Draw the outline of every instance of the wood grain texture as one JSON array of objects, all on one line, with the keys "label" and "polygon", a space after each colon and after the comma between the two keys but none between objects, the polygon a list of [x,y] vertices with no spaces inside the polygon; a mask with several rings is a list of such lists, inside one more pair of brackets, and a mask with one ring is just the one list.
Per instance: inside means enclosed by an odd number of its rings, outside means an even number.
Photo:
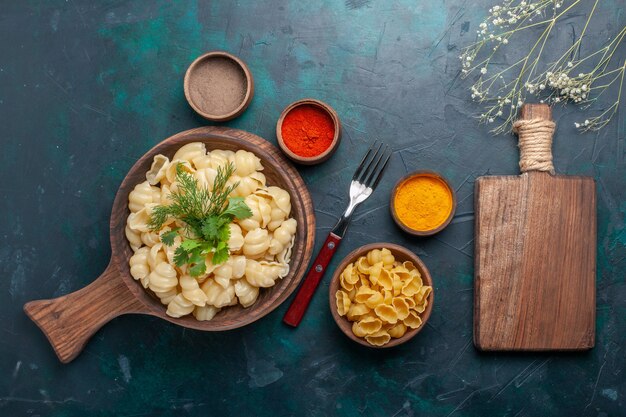
[{"label": "wood grain texture", "polygon": [[[406,342],[415,336],[425,327],[433,309],[434,301],[434,289],[432,278],[429,271],[420,258],[408,249],[396,244],[385,242],[378,242],[365,245],[358,248],[347,255],[341,262],[334,273],[329,286],[329,306],[333,317],[340,329],[348,338],[361,345],[372,348],[388,348],[400,345]],[[416,329],[407,328],[407,332],[401,337],[396,339],[392,338],[388,343],[382,346],[377,346],[369,344],[364,338],[357,337],[352,331],[352,323],[344,316],[340,316],[337,310],[335,294],[340,289],[340,276],[344,269],[350,264],[373,249],[381,249],[386,248],[390,250],[396,259],[401,262],[407,261],[411,261],[419,271],[424,285],[433,287],[433,289],[428,297],[428,304],[424,312],[420,314],[422,325]]]},{"label": "wood grain texture", "polygon": [[595,335],[596,202],[594,179],[586,177],[555,176],[542,172],[528,172],[520,176],[484,177],[477,179],[475,189],[475,277],[474,344],[482,350],[576,350],[593,348]]},{"label": "wood grain texture", "polygon": [[520,119],[528,119],[526,120],[535,119],[552,120],[552,111],[550,106],[545,104],[536,104],[530,103],[522,106],[520,110]]},{"label": "wood grain texture", "polygon": [[24,312],[42,329],[62,363],[68,363],[78,355],[92,335],[105,324],[121,314],[136,313],[150,314],[143,304],[129,291],[126,285],[121,279],[113,260],[100,277],[89,285],[77,291],[55,299],[31,301],[24,306]]},{"label": "wood grain texture", "polygon": [[[49,339],[61,361],[67,362],[76,357],[88,339],[104,324],[120,314],[134,313],[149,314],[188,328],[207,331],[219,331],[237,328],[253,322],[268,314],[280,305],[297,287],[311,258],[315,235],[315,220],[311,198],[302,178],[276,147],[256,135],[244,131],[222,127],[203,127],[179,133],[158,144],[137,161],[123,181],[116,195],[110,220],[110,235],[112,250],[112,259],[107,269],[94,283],[78,291],[56,299],[33,301],[26,304],[24,309],[28,316],[39,326]],[[295,243],[293,248],[289,274],[273,287],[262,290],[255,304],[245,309],[239,305],[225,308],[212,321],[198,321],[192,316],[173,318],[165,314],[166,309],[154,295],[142,287],[130,274],[128,262],[132,252],[124,233],[128,210],[128,195],[136,185],[144,180],[154,155],[161,154],[171,157],[182,145],[196,141],[204,142],[208,149],[247,150],[253,152],[261,159],[268,184],[280,186],[291,194],[292,214],[298,223]]]},{"label": "wood grain texture", "polygon": [[[557,176],[537,170],[529,170],[520,176],[480,177],[475,184],[475,264],[474,343],[481,350],[581,350],[593,348],[595,341],[596,198],[594,181],[591,177]],[[543,104],[525,104],[520,111],[520,120],[553,120],[550,106]],[[544,140],[551,142],[551,137],[545,135]]]}]

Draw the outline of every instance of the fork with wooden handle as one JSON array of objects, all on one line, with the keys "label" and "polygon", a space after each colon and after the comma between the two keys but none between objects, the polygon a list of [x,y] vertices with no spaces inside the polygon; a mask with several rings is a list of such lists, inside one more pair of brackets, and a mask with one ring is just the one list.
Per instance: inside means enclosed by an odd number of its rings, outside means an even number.
[{"label": "fork with wooden handle", "polygon": [[283,319],[285,323],[295,327],[300,323],[312,298],[315,291],[324,274],[346,231],[352,215],[356,207],[370,196],[380,181],[391,156],[390,148],[382,143],[378,144],[375,140],[368,150],[353,176],[349,189],[350,201],[344,213],[329,234],[299,290]]}]

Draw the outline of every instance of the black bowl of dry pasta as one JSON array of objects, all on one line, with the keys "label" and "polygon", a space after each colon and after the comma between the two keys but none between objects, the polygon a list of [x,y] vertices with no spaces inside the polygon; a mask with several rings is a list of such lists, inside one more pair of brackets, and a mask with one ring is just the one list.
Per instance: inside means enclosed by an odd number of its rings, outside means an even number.
[{"label": "black bowl of dry pasta", "polygon": [[[78,355],[90,337],[105,323],[122,314],[146,314],[156,316],[184,327],[207,331],[221,331],[241,327],[257,320],[273,311],[296,289],[310,260],[315,236],[315,220],[311,198],[301,176],[276,147],[256,135],[227,127],[203,127],[176,134],[152,148],[134,164],[120,186],[113,205],[110,226],[112,253],[111,262],[99,278],[83,289],[55,299],[31,301],[24,306],[25,312],[44,332],[61,361],[68,362]],[[262,188],[259,198],[274,201],[269,208],[259,209],[265,213],[259,224],[237,225],[241,232],[239,247],[230,254],[239,259],[217,275],[214,268],[206,265],[205,276],[181,278],[191,274],[169,265],[171,248],[152,249],[164,243],[162,234],[145,229],[145,219],[137,214],[146,206],[162,204],[168,198],[161,188],[166,185],[173,190],[172,171],[159,165],[177,158],[191,161],[180,171],[198,168],[188,152],[207,152],[201,161],[209,166],[206,156],[217,150],[215,156],[233,160],[239,175],[237,186],[254,188],[253,193]],[[209,301],[221,307],[202,311],[195,308],[208,305]],[[232,280],[247,279],[238,289],[231,288]],[[277,259],[285,245],[289,246],[290,256]],[[192,143],[200,144],[185,148],[186,156],[180,156],[181,148]],[[286,215],[276,217],[272,210],[282,210]],[[178,297],[177,305],[168,311],[169,305]],[[259,290],[249,289],[252,282]],[[243,257],[252,261],[243,265]],[[288,211],[285,198],[289,199],[290,206]],[[180,300],[183,290],[188,296]]]},{"label": "black bowl of dry pasta", "polygon": [[343,333],[352,340],[362,345],[373,348],[386,348],[396,346],[406,342],[419,333],[424,327],[431,314],[434,298],[430,273],[419,257],[404,247],[389,243],[373,243],[358,248],[345,257],[335,271],[329,287],[329,303],[332,316]]}]

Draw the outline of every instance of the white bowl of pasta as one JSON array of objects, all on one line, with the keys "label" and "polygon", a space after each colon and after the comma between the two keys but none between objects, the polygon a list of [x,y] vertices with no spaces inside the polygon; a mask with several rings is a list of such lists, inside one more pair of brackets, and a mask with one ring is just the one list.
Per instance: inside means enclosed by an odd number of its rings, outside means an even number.
[{"label": "white bowl of pasta", "polygon": [[332,316],[342,332],[352,340],[362,345],[374,348],[388,348],[404,343],[419,333],[424,327],[431,314],[434,298],[430,273],[419,257],[409,250],[399,245],[388,243],[374,243],[357,248],[343,259],[333,275],[329,288],[329,303]]},{"label": "white bowl of pasta", "polygon": [[[207,331],[221,331],[241,327],[257,320],[273,311],[296,289],[310,260],[315,237],[315,220],[311,198],[301,177],[278,149],[260,137],[244,131],[222,127],[203,127],[179,133],[156,145],[135,163],[121,184],[114,201],[110,223],[111,261],[99,278],[83,289],[55,299],[31,301],[24,306],[25,312],[44,332],[61,361],[68,362],[78,355],[89,338],[105,323],[122,314],[145,314],[155,316],[184,327]],[[216,241],[210,244],[191,235],[182,235],[185,225],[164,219],[163,228],[146,228],[154,206],[165,206],[180,165],[161,171],[158,161],[181,159],[183,163],[180,171],[201,171],[189,155],[181,155],[180,149],[191,143],[197,143],[184,149],[182,153],[196,152],[199,164],[211,167],[214,162],[211,153],[216,149],[215,159],[223,157],[232,161],[238,178],[228,183],[238,188],[232,209],[230,197],[224,202],[229,211],[219,215],[229,220],[217,224]],[[180,230],[181,238],[199,242],[188,242],[186,263],[181,268],[172,257],[177,249],[163,242],[163,231]],[[221,255],[221,262],[209,262],[201,269],[192,245],[202,244],[202,254]],[[253,214],[237,222],[237,227],[231,227],[243,201],[257,205],[249,211]],[[212,170],[205,170],[205,177],[192,175],[196,181],[208,181]],[[219,233],[225,224],[229,230],[225,235]]]}]

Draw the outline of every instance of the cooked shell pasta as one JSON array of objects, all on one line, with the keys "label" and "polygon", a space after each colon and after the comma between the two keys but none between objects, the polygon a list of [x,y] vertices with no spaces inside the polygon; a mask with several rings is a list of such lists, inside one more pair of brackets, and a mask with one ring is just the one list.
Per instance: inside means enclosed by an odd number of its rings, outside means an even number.
[{"label": "cooked shell pasta", "polygon": [[260,188],[264,186],[266,182],[265,176],[260,172],[254,172],[248,176],[242,177],[235,175],[231,178],[230,182],[237,185],[235,189],[232,194],[232,196],[241,197],[245,197],[250,195],[256,192]]},{"label": "cooked shell pasta", "polygon": [[243,230],[250,231],[260,228],[265,228],[271,219],[271,207],[268,201],[264,198],[255,194],[245,197],[245,202],[252,211],[252,216],[240,221],[239,224]]},{"label": "cooked shell pasta", "polygon": [[162,243],[159,243],[150,248],[148,255],[148,263],[152,272],[155,270],[158,264],[162,263],[167,261],[166,253],[163,249]]},{"label": "cooked shell pasta", "polygon": [[152,187],[147,180],[135,186],[135,187],[129,194],[129,202],[128,206],[131,213],[135,213],[144,208],[148,204],[160,201],[160,190],[156,187]]},{"label": "cooked shell pasta", "polygon": [[225,262],[217,266],[213,271],[213,276],[216,282],[225,288],[229,286],[231,279],[239,279],[245,274],[246,262],[245,256],[232,256]]},{"label": "cooked shell pasta", "polygon": [[270,254],[275,255],[283,251],[291,242],[294,236],[296,231],[297,223],[295,219],[290,219],[284,222],[283,222],[281,226],[274,230],[273,236],[270,242],[269,251]]},{"label": "cooked shell pasta", "polygon": [[128,218],[127,224],[131,230],[139,232],[150,232],[149,222],[150,218],[151,210],[158,204],[154,203],[150,203],[145,205],[142,209],[134,213],[131,213]]},{"label": "cooked shell pasta", "polygon": [[210,305],[206,305],[201,307],[196,306],[193,312],[194,317],[199,321],[208,321],[212,319],[221,309]]},{"label": "cooked shell pasta", "polygon": [[[270,287],[289,273],[289,265],[297,227],[296,219],[290,218],[291,200],[288,192],[278,187],[267,184],[261,161],[254,153],[243,150],[234,151],[217,149],[208,151],[203,142],[192,142],[182,146],[172,155],[156,155],[145,176],[146,180],[136,185],[128,195],[129,214],[124,231],[133,253],[129,260],[130,275],[152,292],[167,308],[166,313],[173,318],[192,314],[198,320],[211,320],[223,308],[237,303],[249,308],[259,298],[260,288]],[[200,276],[191,276],[188,264],[176,265],[176,251],[186,239],[194,239],[184,221],[174,217],[168,218],[158,230],[151,228],[151,215],[156,206],[173,204],[172,193],[178,192],[177,170],[182,169],[194,177],[200,187],[212,191],[218,171],[229,163],[233,164],[235,171],[226,184],[235,186],[229,197],[242,197],[253,213],[252,217],[230,223],[227,242],[229,257],[219,264],[213,264],[213,252],[207,253],[205,261],[206,271]],[[170,233],[166,245],[163,241],[164,232],[179,231],[174,236]]]},{"label": "cooked shell pasta", "polygon": [[174,159],[170,164],[165,171],[165,180],[169,183],[175,182],[176,176],[177,171],[179,168],[187,173],[194,174],[195,171],[190,162],[185,160]]},{"label": "cooked shell pasta", "polygon": [[248,259],[246,264],[245,277],[248,282],[252,285],[265,288],[273,286],[276,280],[285,276],[289,267],[278,263],[271,263],[264,261],[258,262],[254,260]]},{"label": "cooked shell pasta", "polygon": [[130,271],[131,276],[136,280],[140,280],[144,288],[147,288],[148,282],[148,276],[150,273],[150,268],[148,264],[148,259],[149,249],[146,247],[140,247],[131,257],[129,261]]},{"label": "cooked shell pasta", "polygon": [[283,211],[287,215],[289,215],[291,210],[291,201],[289,193],[283,189],[279,187],[274,186],[270,186],[266,188],[266,192],[271,196],[273,200],[276,205],[276,207]]},{"label": "cooked shell pasta", "polygon": [[209,279],[202,284],[201,288],[207,296],[207,304],[219,308],[231,305],[236,304],[237,300],[235,296],[235,290],[234,285],[229,285],[228,287],[224,288],[213,279]]},{"label": "cooked shell pasta", "polygon": [[235,292],[240,304],[244,307],[248,307],[252,305],[256,300],[259,294],[259,287],[255,286],[251,284],[245,279],[239,279],[234,283]]},{"label": "cooked shell pasta", "polygon": [[206,168],[212,168],[212,159],[210,155],[211,154],[206,154],[202,155],[199,155],[193,158],[191,162],[194,167],[197,171],[199,171]]},{"label": "cooked shell pasta", "polygon": [[175,190],[178,186],[176,182],[169,185],[165,184],[164,183],[161,187],[160,197],[160,201],[159,201],[161,205],[168,205],[172,203],[171,196],[171,192]]},{"label": "cooked shell pasta", "polygon": [[235,154],[234,158],[235,170],[235,175],[242,177],[247,176],[251,174],[256,171],[259,171],[263,169],[260,159],[255,155],[251,152],[243,150],[238,150]]},{"label": "cooked shell pasta", "polygon": [[197,170],[193,175],[198,181],[200,186],[209,189],[207,190],[212,190],[215,179],[217,176],[217,170],[211,167],[202,168]]},{"label": "cooked shell pasta", "polygon": [[214,150],[207,154],[211,159],[211,167],[215,169],[225,166],[230,162],[234,162],[234,158],[235,154],[233,151],[225,150]]},{"label": "cooked shell pasta", "polygon": [[189,314],[194,310],[194,304],[190,300],[186,299],[182,293],[175,296],[168,305],[166,312],[167,315],[176,318]]},{"label": "cooked shell pasta", "polygon": [[249,231],[244,238],[243,250],[243,254],[247,257],[253,259],[257,259],[263,257],[270,245],[270,240],[267,229],[257,228],[256,229]]},{"label": "cooked shell pasta", "polygon": [[179,284],[182,290],[182,295],[188,300],[197,306],[202,306],[206,305],[207,301],[207,295],[201,290],[197,280],[189,275],[182,275],[179,279]]},{"label": "cooked shell pasta", "polygon": [[204,143],[200,142],[193,142],[182,146],[182,147],[177,150],[172,159],[173,161],[178,160],[182,161],[186,161],[190,163],[196,158],[202,157],[206,155],[206,147]]},{"label": "cooked shell pasta", "polygon": [[160,183],[165,177],[165,173],[170,163],[169,158],[163,155],[159,154],[153,158],[153,162],[150,169],[146,174],[147,182],[151,185],[156,185]]},{"label": "cooked shell pasta", "polygon": [[133,230],[127,225],[126,224],[125,231],[125,235],[127,239],[128,240],[132,250],[136,252],[142,245],[143,243],[141,237],[141,233],[137,231]]},{"label": "cooked shell pasta", "polygon": [[155,293],[160,300],[162,304],[166,306],[170,304],[173,299],[178,295],[177,289],[175,288],[171,288],[173,289],[160,293]]},{"label": "cooked shell pasta", "polygon": [[161,262],[156,267],[149,275],[149,288],[158,295],[161,293],[166,293],[176,288],[178,284],[177,273],[173,266],[166,262]]},{"label": "cooked shell pasta", "polygon": [[140,238],[143,244],[148,247],[152,247],[157,244],[161,242],[160,238],[160,234],[157,230],[157,232],[153,231],[148,231],[150,232],[145,232],[141,233]]}]

